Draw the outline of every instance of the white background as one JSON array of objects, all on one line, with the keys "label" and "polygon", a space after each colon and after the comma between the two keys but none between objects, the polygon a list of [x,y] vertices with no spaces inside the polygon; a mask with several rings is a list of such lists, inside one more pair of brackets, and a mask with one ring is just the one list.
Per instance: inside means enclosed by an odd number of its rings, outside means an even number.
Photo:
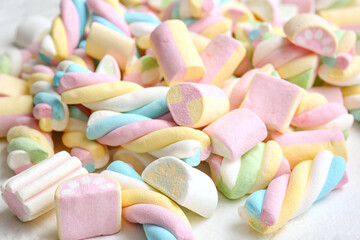
[{"label": "white background", "polygon": [[[227,200],[219,193],[219,204],[216,212],[211,219],[205,219],[184,209],[190,220],[196,239],[272,239],[276,240],[301,239],[360,239],[360,124],[355,123],[351,131],[348,143],[349,158],[348,169],[350,181],[343,189],[335,191],[313,206],[307,212],[292,220],[284,227],[272,235],[261,235],[252,230],[249,225],[240,219],[237,212],[238,206],[244,203],[245,198],[234,201]],[[58,0],[0,0],[0,52],[9,47],[13,39],[17,24],[24,16],[38,14],[52,19],[59,11]],[[0,198],[0,239],[57,239],[56,224],[56,219],[54,211],[28,223],[21,223],[7,208],[4,202]],[[141,226],[127,223],[123,220],[121,232],[113,236],[103,237],[98,239],[146,239]],[[6,164],[6,140],[0,140],[0,184],[13,174]]]}]

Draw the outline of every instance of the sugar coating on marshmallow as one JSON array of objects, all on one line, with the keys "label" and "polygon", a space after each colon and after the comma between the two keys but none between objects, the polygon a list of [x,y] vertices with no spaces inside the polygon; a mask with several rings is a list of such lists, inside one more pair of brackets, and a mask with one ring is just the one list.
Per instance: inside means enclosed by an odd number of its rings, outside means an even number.
[{"label": "sugar coating on marshmallow", "polygon": [[212,147],[212,152],[219,155],[232,159],[236,159],[238,158],[253,147],[258,143],[265,139],[267,135],[266,127],[261,119],[253,112],[246,108],[241,108],[232,111],[226,114],[203,129],[203,132],[210,136]]},{"label": "sugar coating on marshmallow", "polygon": [[64,181],[57,189],[55,196],[56,207],[59,239],[80,239],[98,236],[114,234],[120,230],[121,224],[121,187],[116,181],[109,177],[98,174],[84,174]]},{"label": "sugar coating on marshmallow", "polygon": [[181,205],[206,218],[210,217],[217,207],[218,198],[216,188],[212,180],[204,173],[190,166],[177,158],[168,156],[170,157],[164,157],[157,160],[150,164],[145,169],[142,174],[143,179],[150,185],[157,189]]},{"label": "sugar coating on marshmallow", "polygon": [[295,85],[278,78],[262,73],[258,73],[252,82],[242,103],[241,107],[249,109],[258,115],[262,119],[269,130],[276,130],[280,132],[286,132],[298,106],[304,94],[304,90]]}]

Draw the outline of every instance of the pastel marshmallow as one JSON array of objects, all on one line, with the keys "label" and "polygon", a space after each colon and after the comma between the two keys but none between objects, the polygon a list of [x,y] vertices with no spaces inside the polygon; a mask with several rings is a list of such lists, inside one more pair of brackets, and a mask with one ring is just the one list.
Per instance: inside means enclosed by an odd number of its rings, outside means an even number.
[{"label": "pastel marshmallow", "polygon": [[284,155],[289,162],[291,168],[293,168],[299,163],[306,160],[311,159],[315,157],[317,153],[323,150],[329,150],[335,155],[343,157],[347,161],[348,158],[347,149],[343,133],[337,129],[326,129],[322,130],[303,131],[297,132],[289,132],[284,134],[280,134],[276,133],[271,134],[271,138],[277,142],[278,142],[282,149]]},{"label": "pastel marshmallow", "polygon": [[233,160],[223,157],[214,154],[208,161],[211,171],[211,177],[219,190],[229,199],[237,199],[242,197],[246,194],[262,189],[266,188],[272,179],[279,175],[290,173],[290,167],[288,161],[283,156],[281,148],[275,141],[269,141],[266,143],[259,143],[254,147],[240,157],[239,159]]},{"label": "pastel marshmallow", "polygon": [[[205,70],[204,65],[192,41],[188,31],[184,23],[178,20],[168,20],[159,25],[150,35],[151,48],[153,49],[162,73],[168,86],[179,82],[188,81],[194,81],[198,82],[205,74]],[[167,60],[171,57],[172,61]]]},{"label": "pastel marshmallow", "polygon": [[335,35],[327,21],[321,17],[314,14],[306,14],[308,13],[298,15],[289,20],[284,26],[284,31],[289,40],[295,44],[302,47],[324,56],[330,56],[334,55],[337,47],[337,43]]},{"label": "pastel marshmallow", "polygon": [[142,177],[148,184],[157,189],[172,199],[179,204],[206,218],[210,217],[216,209],[218,200],[217,190],[211,179],[205,174],[199,170],[193,168],[179,159],[172,157],[164,157],[155,161],[145,168],[142,174]]},{"label": "pastel marshmallow", "polygon": [[203,62],[206,70],[205,76],[201,79],[200,83],[213,84],[219,87],[221,87],[223,84],[234,72],[243,59],[246,51],[243,45],[238,41],[230,37],[223,34],[219,34],[213,39],[211,41],[203,51],[202,50],[201,57]]},{"label": "pastel marshmallow", "polygon": [[320,151],[313,160],[307,160],[296,165],[291,174],[285,174],[274,179],[266,190],[261,190],[251,194],[246,201],[245,206],[239,208],[239,213],[250,225],[253,228],[257,231],[266,234],[271,233],[281,228],[290,220],[301,214],[309,208],[313,204],[320,200],[332,191],[332,190],[342,186],[347,182],[342,179],[346,178],[346,162],[341,156],[334,156],[330,151]]},{"label": "pastel marshmallow", "polygon": [[275,77],[262,73],[258,73],[255,77],[250,85],[246,95],[240,107],[248,108],[259,116],[265,124],[269,130],[276,130],[280,132],[286,132],[298,106],[305,92],[305,91],[296,85]]},{"label": "pastel marshmallow", "polygon": [[237,159],[257,144],[265,139],[267,135],[267,130],[262,120],[253,112],[245,108],[241,108],[232,111],[226,114],[203,129],[203,132],[207,134],[211,138],[212,152],[233,160]]},{"label": "pastel marshmallow", "polygon": [[166,101],[173,119],[178,124],[182,126],[188,126],[196,128],[205,126],[214,121],[229,111],[229,100],[225,93],[219,88],[215,86],[205,84],[189,83],[179,83],[179,84],[172,86],[166,96]]},{"label": "pastel marshmallow", "polygon": [[23,80],[6,74],[0,74],[0,96],[16,97],[18,96],[25,95],[29,94],[29,90],[26,81]]},{"label": "pastel marshmallow", "polygon": [[54,196],[56,189],[62,181],[78,175],[88,173],[84,168],[82,168],[80,160],[75,157],[71,157],[67,152],[63,151],[37,164],[4,182],[1,189],[3,198],[8,205],[10,209],[21,221],[26,222],[34,219],[49,211],[55,207]]},{"label": "pastel marshmallow", "polygon": [[135,58],[135,53],[136,49],[135,42],[131,37],[125,36],[106,27],[98,23],[93,23],[90,29],[86,43],[85,50],[88,55],[97,59],[102,59],[106,55],[112,55],[115,59],[119,65],[120,69],[124,70]]},{"label": "pastel marshmallow", "polygon": [[98,174],[85,174],[68,179],[60,184],[57,189],[55,195],[56,211],[57,215],[58,233],[60,239],[80,239],[105,235],[111,235],[117,233],[121,227],[121,187],[119,183],[110,177]]}]

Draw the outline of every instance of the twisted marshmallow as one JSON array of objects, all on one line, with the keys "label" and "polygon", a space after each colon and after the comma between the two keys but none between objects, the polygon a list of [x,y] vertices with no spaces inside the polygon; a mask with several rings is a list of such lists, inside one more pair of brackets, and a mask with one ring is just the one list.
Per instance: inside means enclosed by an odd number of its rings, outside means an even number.
[{"label": "twisted marshmallow", "polygon": [[175,156],[180,158],[192,165],[198,165],[200,160],[205,160],[209,155],[210,151],[210,139],[206,134],[198,130],[186,127],[178,127],[172,122],[159,119],[151,119],[144,116],[133,114],[124,114],[108,111],[97,111],[92,114],[88,122],[87,137],[91,140],[96,140],[103,144],[111,146],[121,146],[126,149],[138,153],[149,153],[157,157],[166,156]]},{"label": "twisted marshmallow", "polygon": [[60,3],[60,14],[53,21],[51,29],[49,34],[44,37],[41,43],[40,51],[39,53],[42,59],[47,62],[58,62],[63,60],[70,56],[77,47],[84,33],[87,22],[88,15],[85,0],[62,0]]},{"label": "twisted marshmallow", "polygon": [[341,187],[347,182],[346,167],[346,162],[342,157],[334,156],[330,151],[322,151],[312,160],[303,161],[296,166],[290,174],[285,174],[274,179],[266,190],[257,191],[250,195],[246,202],[245,207],[239,209],[240,215],[246,219],[252,228],[261,233],[271,233],[284,226],[290,220],[301,214],[308,209],[311,205],[324,197],[334,189]]},{"label": "twisted marshmallow", "polygon": [[70,117],[69,122],[66,128],[62,137],[62,141],[66,147],[71,148],[71,155],[79,158],[85,168],[90,172],[94,172],[95,170],[106,166],[109,160],[109,154],[107,146],[100,144],[95,141],[89,140],[86,136],[86,129],[88,118],[90,112],[81,105],[69,105]]},{"label": "twisted marshmallow", "polygon": [[129,37],[131,36],[128,26],[124,19],[123,12],[124,11],[118,1],[114,0],[86,0],[86,4],[88,9],[92,11],[92,15],[91,20],[92,22],[96,22],[111,29]]},{"label": "twisted marshmallow", "polygon": [[155,191],[143,181],[140,175],[133,170],[130,166],[120,161],[116,161],[108,166],[107,170],[103,171],[101,174],[107,175],[118,181],[122,187],[122,196],[123,216],[130,222],[143,224],[144,231],[148,239],[158,239],[162,237],[165,239],[193,239],[193,235],[190,226],[190,224],[186,216],[177,205],[165,196]]},{"label": "twisted marshmallow", "polygon": [[236,199],[240,198],[246,194],[254,192],[265,188],[270,182],[274,178],[286,173],[290,173],[290,167],[288,161],[284,158],[279,144],[274,141],[270,141],[266,143],[259,143],[254,147],[244,154],[242,155],[240,159],[232,160],[228,158],[215,155],[208,160],[211,171],[211,176],[217,187],[224,195],[230,199]]},{"label": "twisted marshmallow", "polygon": [[119,96],[118,96],[101,101],[90,103],[84,103],[83,105],[92,110],[109,110],[119,112],[126,112],[126,113],[142,115],[151,118],[155,118],[167,113],[169,111],[168,107],[166,103],[166,95],[170,89],[167,87],[152,87],[141,89],[138,86],[138,90]]},{"label": "twisted marshmallow", "polygon": [[53,78],[54,74],[51,69],[45,66],[35,65],[33,71],[34,73],[29,77],[28,82],[30,86],[30,92],[35,95],[33,101],[35,105],[33,111],[34,117],[39,120],[39,124],[40,128],[44,131],[49,132],[53,130],[58,131],[63,131],[66,127],[68,123],[69,117],[69,113],[68,106],[61,101],[61,98],[54,88],[53,84]]},{"label": "twisted marshmallow", "polygon": [[336,128],[345,131],[351,128],[354,118],[351,114],[348,114],[347,109],[342,105],[334,102],[329,103],[325,97],[318,93],[307,93],[303,98],[291,122],[291,125],[305,130],[318,129],[323,129]]},{"label": "twisted marshmallow", "polygon": [[20,117],[13,123],[13,127],[8,131],[7,135],[7,139],[8,143],[7,150],[9,154],[7,157],[7,162],[9,167],[17,174],[29,168],[35,164],[40,162],[45,159],[52,156],[54,153],[54,147],[53,142],[50,135],[41,131],[38,126],[37,122],[34,118],[28,117]]}]

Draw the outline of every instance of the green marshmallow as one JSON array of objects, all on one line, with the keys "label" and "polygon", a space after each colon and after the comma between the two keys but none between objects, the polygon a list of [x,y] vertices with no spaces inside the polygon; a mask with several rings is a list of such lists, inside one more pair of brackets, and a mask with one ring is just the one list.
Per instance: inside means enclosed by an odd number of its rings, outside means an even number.
[{"label": "green marshmallow", "polygon": [[241,166],[239,172],[234,188],[230,189],[221,179],[217,185],[218,190],[222,192],[227,198],[232,199],[237,199],[247,194],[255,182],[262,163],[263,154],[265,150],[265,143],[259,143],[254,147],[242,156],[241,162]]},{"label": "green marshmallow", "polygon": [[309,89],[307,88],[311,87],[312,81],[314,74],[313,69],[311,68],[293,77],[288,79],[288,81],[301,87],[305,89]]},{"label": "green marshmallow", "polygon": [[49,157],[49,155],[46,149],[41,145],[35,141],[29,138],[21,137],[17,137],[19,138],[15,138],[10,141],[7,147],[7,150],[9,153],[16,150],[22,150],[28,153],[32,163],[36,164],[37,163]]}]

